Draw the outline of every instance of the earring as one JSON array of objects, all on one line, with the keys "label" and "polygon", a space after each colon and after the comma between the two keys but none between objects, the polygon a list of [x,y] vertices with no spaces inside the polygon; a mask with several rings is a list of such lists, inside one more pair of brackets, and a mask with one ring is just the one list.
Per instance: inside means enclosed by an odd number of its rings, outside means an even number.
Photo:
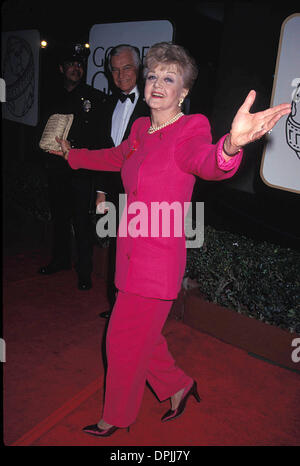
[{"label": "earring", "polygon": [[184,100],[182,97],[179,101],[178,106],[178,107],[182,107],[181,106]]}]

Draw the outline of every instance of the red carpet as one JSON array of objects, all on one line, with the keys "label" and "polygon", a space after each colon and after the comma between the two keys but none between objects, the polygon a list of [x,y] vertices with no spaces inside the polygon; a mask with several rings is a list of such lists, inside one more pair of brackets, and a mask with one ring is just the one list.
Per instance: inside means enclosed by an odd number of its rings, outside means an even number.
[{"label": "red carpet", "polygon": [[76,289],[76,276],[74,271],[61,272],[51,277],[37,276],[36,269],[42,263],[39,251],[6,258],[4,265],[4,307],[3,316],[4,338],[6,342],[6,361],[4,365],[4,441],[6,445],[61,446],[218,446],[300,445],[300,379],[299,374],[254,358],[243,351],[171,319],[167,321],[164,332],[168,340],[169,346],[179,365],[197,380],[200,395],[203,401],[199,405],[191,398],[183,416],[174,422],[160,423],[160,417],[169,407],[168,401],[160,404],[147,386],[139,415],[128,434],[126,430],[119,430],[111,438],[99,439],[83,434],[81,428],[98,420],[102,405],[104,368],[101,350],[102,340],[106,322],[97,315],[108,306],[104,296],[105,283],[96,272],[93,278],[94,288],[86,293]]}]

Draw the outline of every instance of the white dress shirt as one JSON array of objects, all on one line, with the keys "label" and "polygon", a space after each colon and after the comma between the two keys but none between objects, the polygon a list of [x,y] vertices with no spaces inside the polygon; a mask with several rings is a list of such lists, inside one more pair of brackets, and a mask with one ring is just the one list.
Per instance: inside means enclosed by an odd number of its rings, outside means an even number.
[{"label": "white dress shirt", "polygon": [[[135,98],[133,102],[128,98],[122,103],[119,99],[112,116],[111,135],[113,141],[115,146],[118,146],[122,141],[130,118],[136,105],[137,101],[139,97],[139,91],[136,85],[135,88],[130,91],[130,94],[134,92],[135,94]],[[99,213],[104,213],[104,206],[98,205],[96,212]],[[98,193],[106,193],[102,191],[97,190]]]},{"label": "white dress shirt", "polygon": [[139,92],[137,86],[129,93],[135,92],[135,96],[134,103],[128,98],[122,103],[119,99],[112,116],[111,136],[115,146],[117,146],[121,143],[130,118],[136,105],[137,101],[139,97]]}]

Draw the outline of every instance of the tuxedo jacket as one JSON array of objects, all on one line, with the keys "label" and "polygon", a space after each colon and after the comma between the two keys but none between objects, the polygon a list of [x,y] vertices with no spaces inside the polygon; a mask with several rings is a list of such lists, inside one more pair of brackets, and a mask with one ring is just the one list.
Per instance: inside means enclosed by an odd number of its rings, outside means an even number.
[{"label": "tuxedo jacket", "polygon": [[[96,190],[105,191],[107,200],[116,203],[118,202],[118,197],[119,193],[123,193],[124,189],[120,174],[115,172],[107,171],[103,171],[96,175]],[[104,122],[104,125],[101,130],[102,134],[101,138],[104,142],[103,148],[109,148],[114,147],[114,143],[111,137],[112,121],[113,113],[118,102],[118,93],[114,93],[108,100],[106,106],[106,118]],[[150,111],[148,106],[144,100],[143,94],[140,90],[140,95],[130,118],[123,137],[123,141],[127,139],[130,133],[133,124],[135,120],[143,116],[150,116]]]},{"label": "tuxedo jacket", "polygon": [[[205,115],[183,115],[179,120],[152,134],[147,133],[151,124],[150,117],[141,118],[134,122],[129,137],[116,148],[89,151],[84,149],[70,150],[68,161],[72,169],[87,168],[94,170],[112,170],[121,173],[127,197],[127,206],[124,208],[118,232],[117,243],[115,285],[119,290],[153,298],[166,299],[175,299],[181,287],[186,261],[185,235],[183,226],[184,220],[185,204],[190,202],[196,176],[206,180],[221,180],[229,178],[236,172],[241,162],[243,151],[226,161],[223,157],[222,150],[226,134],[216,144],[212,144],[210,125]],[[160,206],[165,208],[166,216],[170,206],[178,208],[178,215],[164,217],[171,223],[167,236],[163,233],[158,215]],[[136,210],[137,202],[143,209],[140,215]],[[180,233],[177,231],[181,224]]]}]

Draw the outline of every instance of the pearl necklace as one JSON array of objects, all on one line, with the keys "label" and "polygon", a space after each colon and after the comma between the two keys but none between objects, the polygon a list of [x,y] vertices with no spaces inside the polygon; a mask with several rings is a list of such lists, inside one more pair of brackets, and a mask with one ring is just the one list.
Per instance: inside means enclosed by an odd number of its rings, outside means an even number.
[{"label": "pearl necklace", "polygon": [[174,117],[163,124],[161,125],[156,127],[152,125],[150,127],[148,130],[148,133],[151,134],[173,123],[179,119],[180,117],[184,115],[182,112],[177,113]]}]

